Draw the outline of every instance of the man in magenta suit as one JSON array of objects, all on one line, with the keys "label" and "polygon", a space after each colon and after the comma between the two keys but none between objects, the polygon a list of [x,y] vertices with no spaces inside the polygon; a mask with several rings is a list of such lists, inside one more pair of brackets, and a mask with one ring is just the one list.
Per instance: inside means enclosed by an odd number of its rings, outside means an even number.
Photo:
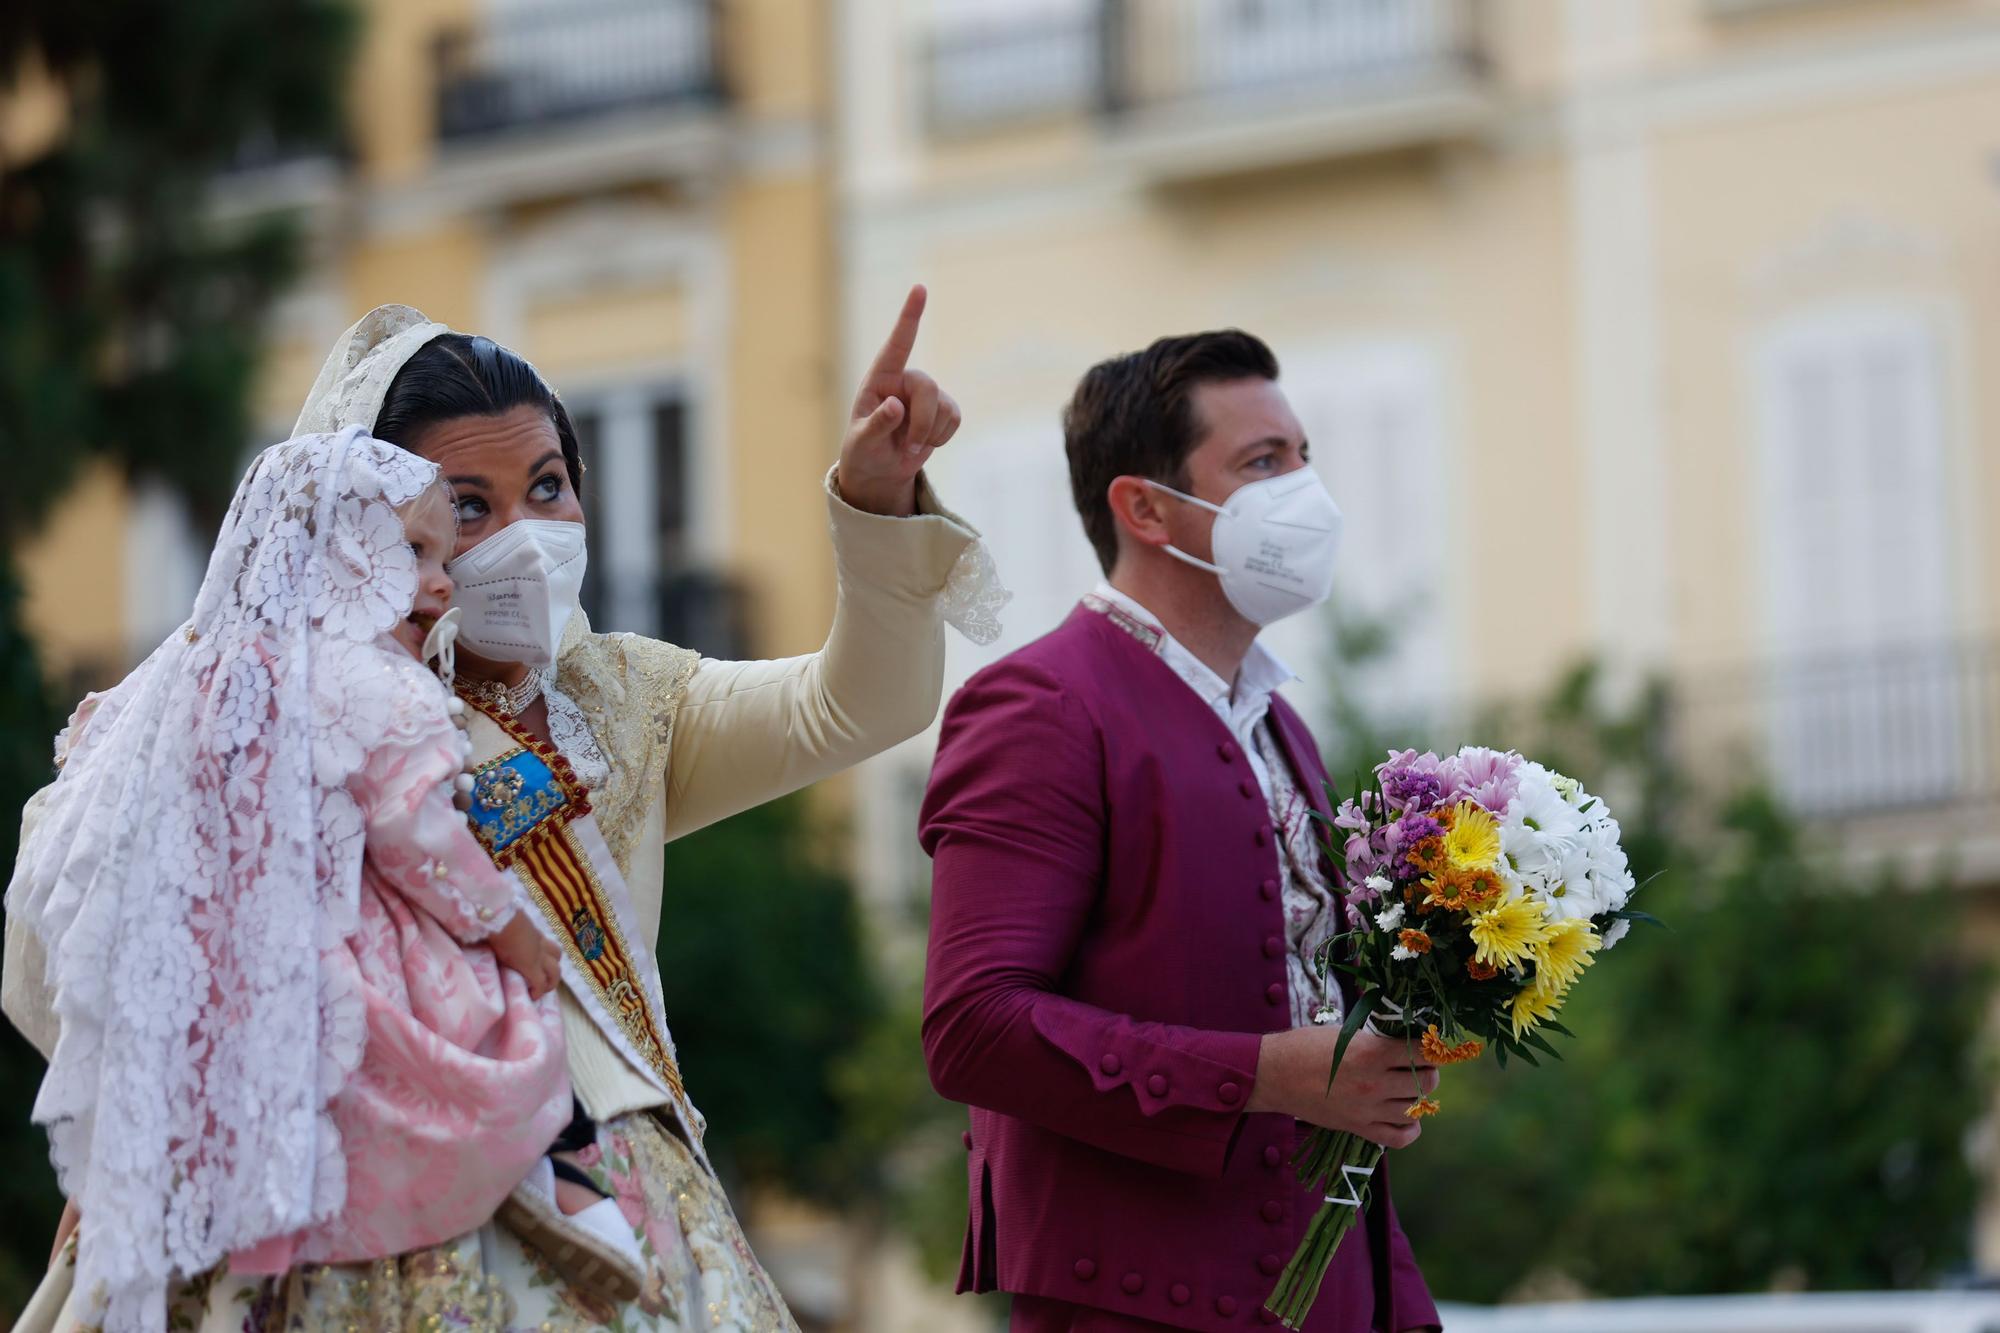
[{"label": "man in magenta suit", "polygon": [[[1394,1148],[1419,1136],[1405,1110],[1438,1076],[1395,1042],[1360,1033],[1327,1088],[1343,995],[1307,962],[1317,947],[1344,929],[1337,877],[1319,850],[1311,811],[1327,813],[1320,756],[1309,731],[1275,689],[1292,675],[1256,638],[1262,625],[1325,597],[1340,516],[1309,466],[1303,431],[1277,385],[1277,361],[1259,339],[1233,330],[1164,340],[1091,369],[1063,417],[1074,499],[1107,578],[1057,630],[974,676],[949,704],[920,826],[935,872],[922,1038],[933,1083],[944,1096],[970,1104],[970,1213],[959,1290],[1013,1292],[1013,1330],[1233,1329],[1276,1322],[1262,1304],[1322,1200],[1299,1186],[1290,1158],[1309,1125],[1351,1130]],[[1342,1243],[1306,1328],[1319,1333],[1393,1333],[1438,1327],[1439,1318],[1394,1212],[1384,1167],[1367,1214]]]}]

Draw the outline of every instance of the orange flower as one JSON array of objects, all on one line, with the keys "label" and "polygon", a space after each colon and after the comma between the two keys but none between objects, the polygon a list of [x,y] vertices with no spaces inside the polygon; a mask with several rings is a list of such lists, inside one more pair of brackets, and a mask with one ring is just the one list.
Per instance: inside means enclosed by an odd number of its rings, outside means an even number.
[{"label": "orange flower", "polygon": [[1399,943],[1413,953],[1420,954],[1429,952],[1433,946],[1429,935],[1420,929],[1406,928],[1399,932]]},{"label": "orange flower", "polygon": [[1435,872],[1445,865],[1444,843],[1442,837],[1432,837],[1421,840],[1406,853],[1406,860],[1418,870],[1427,873]]},{"label": "orange flower", "polygon": [[1441,907],[1450,911],[1473,911],[1499,898],[1504,890],[1500,880],[1488,869],[1463,869],[1446,866],[1430,874],[1423,884],[1427,892],[1426,903],[1428,907]]},{"label": "orange flower", "polygon": [[1462,896],[1468,909],[1478,908],[1499,898],[1504,891],[1504,885],[1490,870],[1464,871]]},{"label": "orange flower", "polygon": [[1420,1046],[1425,1059],[1434,1064],[1443,1065],[1460,1063],[1475,1059],[1483,1052],[1483,1042],[1477,1039],[1471,1039],[1456,1045],[1449,1045],[1443,1039],[1435,1024],[1429,1026],[1421,1039]]},{"label": "orange flower", "polygon": [[1433,1099],[1426,1097],[1418,1100],[1408,1107],[1405,1112],[1406,1117],[1416,1121],[1437,1114],[1441,1108],[1438,1102]]},{"label": "orange flower", "polygon": [[1466,968],[1468,975],[1476,981],[1483,981],[1492,979],[1498,975],[1498,969],[1491,965],[1480,962],[1476,959],[1469,959]]}]

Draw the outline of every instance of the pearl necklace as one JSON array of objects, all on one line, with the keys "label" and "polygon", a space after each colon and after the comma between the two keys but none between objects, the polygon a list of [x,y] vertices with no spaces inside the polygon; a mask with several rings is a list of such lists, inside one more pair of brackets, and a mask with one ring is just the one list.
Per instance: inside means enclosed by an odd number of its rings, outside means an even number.
[{"label": "pearl necklace", "polygon": [[509,717],[517,717],[541,695],[548,680],[548,668],[533,669],[520,684],[510,688],[493,681],[470,682],[467,691],[480,701],[506,713]]}]

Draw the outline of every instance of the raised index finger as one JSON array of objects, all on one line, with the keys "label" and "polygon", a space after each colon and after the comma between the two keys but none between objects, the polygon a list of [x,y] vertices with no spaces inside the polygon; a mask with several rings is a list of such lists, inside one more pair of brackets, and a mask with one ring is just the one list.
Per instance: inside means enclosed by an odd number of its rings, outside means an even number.
[{"label": "raised index finger", "polygon": [[906,367],[917,337],[920,320],[927,301],[926,287],[917,283],[909,292],[894,327],[867,373],[871,381],[887,376],[900,376]]}]

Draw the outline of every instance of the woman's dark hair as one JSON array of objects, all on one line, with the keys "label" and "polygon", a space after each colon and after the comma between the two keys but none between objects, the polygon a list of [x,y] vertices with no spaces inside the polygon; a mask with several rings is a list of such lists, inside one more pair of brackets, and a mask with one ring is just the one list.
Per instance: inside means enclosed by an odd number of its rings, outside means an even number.
[{"label": "woman's dark hair", "polygon": [[582,465],[576,432],[561,402],[529,362],[482,336],[446,332],[431,340],[406,362],[390,384],[372,431],[376,438],[410,449],[425,430],[443,421],[469,416],[496,416],[525,404],[550,413],[573,491],[582,495]]},{"label": "woman's dark hair", "polygon": [[1280,367],[1266,343],[1239,329],[1161,338],[1142,351],[1111,358],[1092,367],[1081,379],[1062,417],[1074,503],[1103,569],[1108,575],[1117,560],[1116,524],[1106,494],[1113,479],[1127,474],[1187,490],[1186,459],[1199,442],[1200,426],[1192,405],[1193,390],[1201,384],[1256,378],[1277,380]]}]

